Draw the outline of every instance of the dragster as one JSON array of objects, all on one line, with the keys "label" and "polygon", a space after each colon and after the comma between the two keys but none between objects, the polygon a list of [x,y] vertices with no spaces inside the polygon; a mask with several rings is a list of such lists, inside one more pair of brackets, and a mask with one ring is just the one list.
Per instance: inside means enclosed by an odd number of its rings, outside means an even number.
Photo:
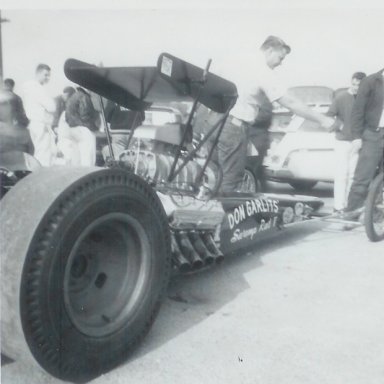
[{"label": "dragster", "polygon": [[[237,98],[236,85],[210,72],[209,64],[203,69],[164,52],[153,67],[99,67],[74,59],[66,60],[64,71],[68,79],[98,96],[109,148],[109,155],[105,166],[86,168],[68,166],[40,167],[31,156],[15,151],[0,153],[1,199],[0,203],[2,290],[1,296],[2,330],[2,352],[10,357],[30,363],[65,381],[84,382],[112,369],[125,361],[148,332],[160,308],[172,273],[190,273],[219,264],[230,255],[238,255],[247,250],[257,251],[257,242],[265,233],[278,232],[286,227],[309,220],[324,205],[321,200],[313,197],[263,193],[236,192],[224,195],[220,193],[221,167],[212,159],[224,125]],[[129,131],[127,149],[115,155],[112,145],[113,136],[109,130],[104,108],[106,99],[128,110],[144,112],[157,103],[188,101],[193,105],[185,122],[160,125],[141,125]],[[201,104],[222,116],[199,142],[191,146],[196,108]],[[209,139],[212,145],[204,158],[199,152]]]}]

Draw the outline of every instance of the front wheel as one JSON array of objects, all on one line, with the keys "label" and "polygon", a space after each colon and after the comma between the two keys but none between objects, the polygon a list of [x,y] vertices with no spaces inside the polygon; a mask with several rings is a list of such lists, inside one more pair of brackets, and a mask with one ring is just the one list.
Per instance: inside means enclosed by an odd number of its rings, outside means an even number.
[{"label": "front wheel", "polygon": [[368,195],[366,200],[365,209],[365,214],[364,221],[366,233],[369,239],[374,242],[384,240],[384,190],[383,173],[379,173],[375,178],[371,184]]},{"label": "front wheel", "polygon": [[5,354],[14,359],[37,361],[41,367],[57,378],[76,382],[85,381],[111,369],[124,361],[148,331],[163,299],[170,274],[170,236],[166,215],[155,192],[139,177],[124,171],[108,169],[45,168],[24,178],[5,196],[0,205],[2,276],[2,348]]},{"label": "front wheel", "polygon": [[246,168],[244,172],[243,180],[241,186],[241,192],[250,193],[255,193],[260,192],[261,188],[259,180],[255,177],[254,173],[248,168]]}]

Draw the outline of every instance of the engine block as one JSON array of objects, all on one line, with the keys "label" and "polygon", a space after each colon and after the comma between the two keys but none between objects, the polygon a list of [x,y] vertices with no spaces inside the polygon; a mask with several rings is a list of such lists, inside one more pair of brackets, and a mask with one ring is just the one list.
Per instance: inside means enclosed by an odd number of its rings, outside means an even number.
[{"label": "engine block", "polygon": [[[175,177],[172,181],[168,181],[174,159],[173,154],[159,153],[146,150],[130,149],[123,152],[120,156],[120,161],[126,166],[134,170],[134,173],[138,175],[150,183],[161,186],[181,191],[192,192],[197,192],[201,187],[211,192],[215,190],[219,181],[219,171],[217,166],[213,163],[209,163],[204,172],[200,185],[197,185],[197,179],[203,168],[205,159],[195,159],[187,163]],[[177,162],[176,170],[180,167],[184,160],[182,155]]]}]

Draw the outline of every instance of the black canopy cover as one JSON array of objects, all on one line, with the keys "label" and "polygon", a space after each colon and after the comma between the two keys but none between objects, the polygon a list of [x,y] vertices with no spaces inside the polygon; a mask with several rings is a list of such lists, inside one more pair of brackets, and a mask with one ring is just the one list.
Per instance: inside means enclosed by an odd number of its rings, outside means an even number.
[{"label": "black canopy cover", "polygon": [[237,90],[234,84],[212,73],[207,73],[205,84],[202,84],[204,70],[164,52],[158,59],[157,67],[99,67],[74,59],[69,59],[65,62],[64,71],[68,79],[93,92],[131,110],[146,110],[152,103],[191,100],[199,95],[199,88],[203,86],[199,96],[199,102],[218,113],[224,113],[233,106],[237,96]]}]

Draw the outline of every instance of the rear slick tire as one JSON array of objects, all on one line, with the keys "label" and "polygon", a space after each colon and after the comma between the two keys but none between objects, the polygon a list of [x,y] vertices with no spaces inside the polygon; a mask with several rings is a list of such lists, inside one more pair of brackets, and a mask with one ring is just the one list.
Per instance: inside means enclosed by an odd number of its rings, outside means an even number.
[{"label": "rear slick tire", "polygon": [[[365,205],[364,221],[365,229],[368,238],[373,242],[384,240],[384,200],[383,173],[379,173],[375,178],[371,184]],[[380,204],[381,208],[379,210],[378,205]]]},{"label": "rear slick tire", "polygon": [[85,382],[121,364],[150,329],[164,296],[169,279],[171,267],[170,233],[165,212],[155,192],[140,178],[123,170],[88,168],[90,169],[64,168],[43,168],[20,181],[0,202],[2,285],[2,350],[8,357],[27,362],[36,362],[53,376],[66,381]]}]

